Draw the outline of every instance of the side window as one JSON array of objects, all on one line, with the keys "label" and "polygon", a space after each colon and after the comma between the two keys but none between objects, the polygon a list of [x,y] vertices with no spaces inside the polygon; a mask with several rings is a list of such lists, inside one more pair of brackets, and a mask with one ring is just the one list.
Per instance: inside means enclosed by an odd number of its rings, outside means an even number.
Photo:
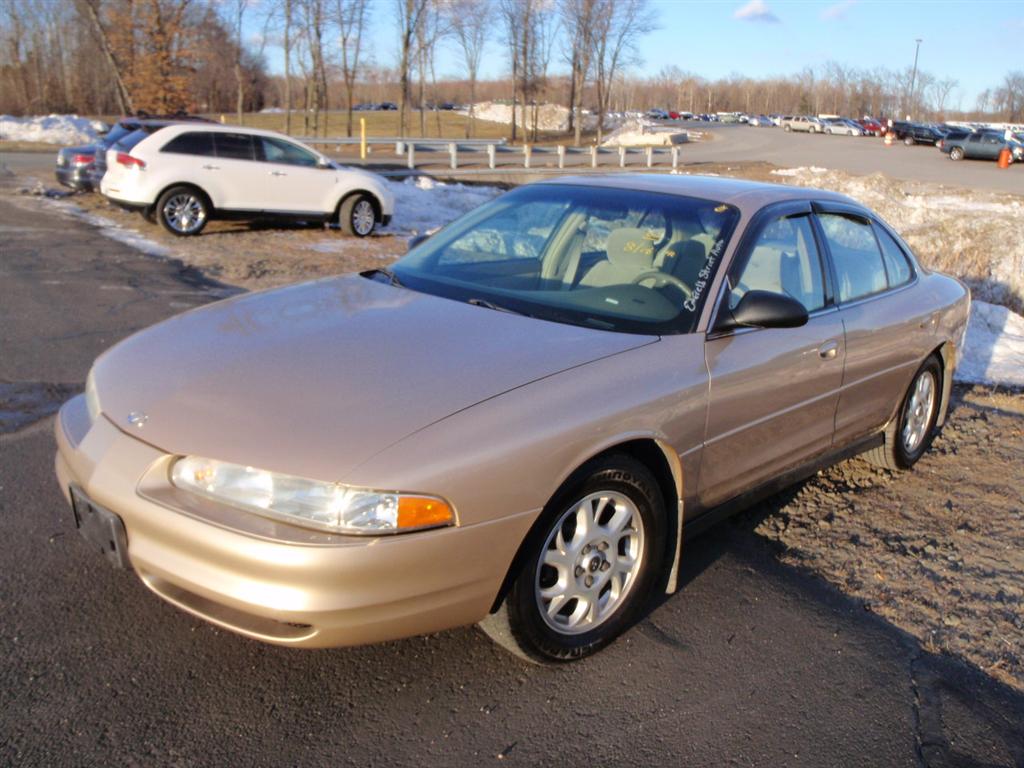
[{"label": "side window", "polygon": [[837,291],[840,301],[849,301],[858,299],[886,289],[888,284],[881,253],[870,224],[862,219],[842,214],[825,213],[818,216],[831,253],[837,279]]},{"label": "side window", "polygon": [[888,277],[888,283],[890,287],[895,287],[909,282],[912,276],[911,267],[903,251],[893,238],[881,227],[876,226],[875,230],[881,249]]},{"label": "side window", "polygon": [[981,138],[980,134],[973,134],[969,137],[968,141],[971,143],[978,143],[981,139]]},{"label": "side window", "polygon": [[747,291],[760,290],[786,294],[802,303],[810,313],[825,306],[825,291],[821,264],[808,213],[794,216],[781,217],[767,224],[762,230],[739,277],[733,283],[729,298],[729,307],[734,309]]},{"label": "side window", "polygon": [[161,151],[189,155],[214,156],[213,135],[207,132],[188,132],[177,136],[164,145]]},{"label": "side window", "polygon": [[214,133],[217,157],[231,159],[254,160],[254,149],[251,135],[246,134],[224,133]]},{"label": "side window", "polygon": [[317,165],[318,159],[316,155],[289,142],[269,137],[257,137],[257,141],[261,143],[263,160],[268,162],[307,167],[313,167]]}]

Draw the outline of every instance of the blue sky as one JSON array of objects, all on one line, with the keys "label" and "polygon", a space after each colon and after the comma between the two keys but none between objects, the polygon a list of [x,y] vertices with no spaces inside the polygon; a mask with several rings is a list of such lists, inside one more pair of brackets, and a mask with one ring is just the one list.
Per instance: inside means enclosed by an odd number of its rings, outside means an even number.
[{"label": "blue sky", "polygon": [[[961,81],[948,106],[971,110],[980,91],[998,85],[1007,71],[1024,67],[1024,0],[976,2],[853,0],[818,1],[755,0],[740,2],[687,0],[650,0],[658,18],[659,29],[646,37],[641,46],[644,63],[637,71],[651,75],[670,64],[712,79],[736,73],[756,77],[795,73],[808,66],[818,68],[830,59],[850,66],[900,69],[912,65],[916,38],[921,38],[919,68],[941,78],[952,77]],[[394,65],[397,49],[392,0],[375,0],[369,32],[372,54],[378,64]],[[484,59],[483,77],[501,77],[507,68],[504,51],[496,39]],[[438,75],[461,76],[456,51],[448,45],[438,58]],[[268,46],[267,57],[271,70],[279,73],[283,67],[280,50]],[[249,24],[253,34],[259,31],[253,23]]]}]

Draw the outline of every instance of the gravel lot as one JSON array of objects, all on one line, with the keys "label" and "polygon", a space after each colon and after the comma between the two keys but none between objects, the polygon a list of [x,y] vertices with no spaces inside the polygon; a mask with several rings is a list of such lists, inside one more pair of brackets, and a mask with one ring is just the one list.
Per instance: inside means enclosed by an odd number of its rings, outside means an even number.
[{"label": "gravel lot", "polygon": [[[1019,468],[1024,465],[1024,396],[1015,392],[960,386],[955,393],[949,424],[914,473],[894,474],[872,468],[860,459],[844,462],[751,512],[759,534],[775,543],[780,560],[817,574],[876,613],[917,638],[926,649],[958,655],[1009,685],[1024,691],[1024,485]],[[1024,200],[1003,194],[970,192],[916,182],[895,182],[877,174],[865,177],[807,169],[773,175],[773,165],[754,163],[702,166],[700,172],[820,186],[851,194],[876,209],[905,235],[924,262],[961,275],[985,298],[1020,309],[1022,300],[1020,277],[1024,231]],[[405,235],[383,234],[363,240],[349,239],[322,227],[257,227],[231,222],[213,222],[200,238],[178,239],[91,194],[55,201],[17,193],[25,185],[8,185],[8,199],[22,206],[50,205],[102,227],[103,232],[156,255],[177,258],[213,279],[253,290],[386,264],[405,252]]]}]

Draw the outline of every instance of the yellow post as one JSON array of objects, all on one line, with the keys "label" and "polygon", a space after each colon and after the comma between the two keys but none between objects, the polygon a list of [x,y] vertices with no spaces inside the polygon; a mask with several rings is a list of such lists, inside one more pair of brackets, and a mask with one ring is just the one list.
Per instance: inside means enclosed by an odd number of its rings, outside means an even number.
[{"label": "yellow post", "polygon": [[360,117],[360,158],[365,161],[367,153],[366,134],[366,122],[365,117]]}]

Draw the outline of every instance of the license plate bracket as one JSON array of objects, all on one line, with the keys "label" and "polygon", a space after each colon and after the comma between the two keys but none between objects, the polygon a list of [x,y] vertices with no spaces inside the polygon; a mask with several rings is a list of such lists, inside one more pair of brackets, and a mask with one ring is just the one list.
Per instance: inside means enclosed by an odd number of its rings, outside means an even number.
[{"label": "license plate bracket", "polygon": [[83,538],[99,550],[115,568],[131,570],[131,564],[128,558],[127,533],[120,516],[96,504],[78,487],[72,485],[70,492],[76,525]]}]

